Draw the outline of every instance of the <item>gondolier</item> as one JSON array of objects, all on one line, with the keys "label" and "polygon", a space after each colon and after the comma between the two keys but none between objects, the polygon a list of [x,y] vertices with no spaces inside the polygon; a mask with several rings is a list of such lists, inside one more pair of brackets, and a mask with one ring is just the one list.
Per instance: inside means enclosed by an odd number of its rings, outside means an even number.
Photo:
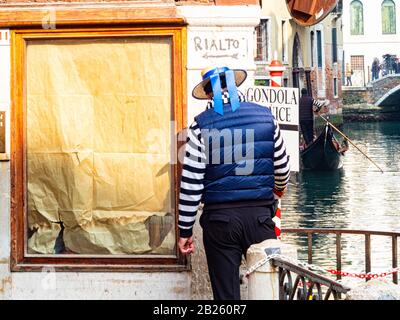
[{"label": "gondolier", "polygon": [[312,97],[304,87],[301,91],[302,95],[299,102],[299,118],[301,131],[306,145],[307,146],[313,141],[314,137],[314,114],[319,114],[323,106],[327,106],[329,102],[328,100],[322,103],[312,98]]},{"label": "gondolier", "polygon": [[192,232],[200,202],[204,203],[203,213],[200,219],[200,223],[203,229],[203,239],[214,298],[220,300],[232,299],[236,300],[240,299],[239,267],[243,256],[252,244],[261,242],[267,239],[276,238],[272,219],[274,214],[274,189],[283,193],[286,189],[290,172],[289,161],[279,127],[270,110],[257,104],[246,102],[243,95],[236,89],[246,80],[247,73],[243,70],[231,70],[226,67],[204,69],[202,73],[203,80],[193,89],[193,96],[197,99],[209,100],[207,110],[198,115],[189,129],[180,188],[179,217],[179,249],[184,254],[191,254],[194,250]]}]

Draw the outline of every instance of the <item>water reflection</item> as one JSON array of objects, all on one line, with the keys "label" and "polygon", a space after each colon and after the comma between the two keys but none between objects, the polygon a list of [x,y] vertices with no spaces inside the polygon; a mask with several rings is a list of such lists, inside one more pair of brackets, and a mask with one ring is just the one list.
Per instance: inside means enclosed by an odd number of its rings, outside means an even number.
[{"label": "water reflection", "polygon": [[[345,125],[343,129],[354,142],[383,168],[383,174],[360,153],[353,147],[345,155],[343,170],[328,172],[303,171],[298,174],[298,184],[291,185],[282,207],[283,215],[282,220],[283,228],[333,228],[396,231],[400,233],[400,122],[383,122],[379,123],[352,123]],[[344,235],[343,239],[342,250],[343,269],[347,268],[351,271],[364,271],[364,240],[363,236]],[[334,262],[336,252],[334,235],[318,235],[313,238],[313,249],[315,256],[315,262],[326,267],[335,267]],[[378,237],[372,237],[372,269],[380,271],[388,269],[391,265],[391,238]],[[300,258],[307,259],[307,240],[305,236],[299,238],[291,235],[284,235],[284,241],[295,243],[300,248],[299,253]]]},{"label": "water reflection", "polygon": [[304,228],[346,228],[346,219],[342,218],[346,211],[343,202],[345,190],[343,183],[343,178],[345,174],[343,170],[331,171],[307,171],[305,170],[299,173],[298,180],[298,184],[291,186],[283,205],[283,211],[288,213],[285,221],[293,227]]}]

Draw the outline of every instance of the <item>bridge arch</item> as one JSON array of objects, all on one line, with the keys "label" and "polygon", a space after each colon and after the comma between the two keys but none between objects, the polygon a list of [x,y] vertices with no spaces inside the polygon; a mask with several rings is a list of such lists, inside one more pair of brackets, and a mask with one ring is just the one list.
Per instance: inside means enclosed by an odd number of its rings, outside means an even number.
[{"label": "bridge arch", "polygon": [[393,88],[388,91],[376,101],[375,105],[383,107],[386,106],[391,106],[400,105],[400,85],[397,85],[397,86]]}]

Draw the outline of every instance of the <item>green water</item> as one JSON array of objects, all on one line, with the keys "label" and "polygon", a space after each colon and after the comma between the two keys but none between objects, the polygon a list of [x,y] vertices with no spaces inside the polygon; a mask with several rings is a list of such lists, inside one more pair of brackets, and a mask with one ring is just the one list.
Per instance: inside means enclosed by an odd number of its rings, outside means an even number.
[{"label": "green water", "polygon": [[[361,123],[344,124],[343,131],[384,170],[383,174],[359,152],[353,147],[345,154],[343,170],[332,172],[320,172],[302,171],[298,177],[298,183],[291,186],[283,202],[282,228],[335,228],[400,232],[400,121],[397,122]],[[360,272],[364,270],[364,236],[356,235],[343,235],[342,254],[343,270]],[[335,268],[336,249],[333,235],[319,235],[313,237],[313,250],[315,263],[322,266]],[[391,268],[391,238],[372,236],[372,271],[383,271]],[[283,240],[294,244],[300,248],[298,256],[302,259],[307,259],[307,239],[303,236],[284,235]]]}]

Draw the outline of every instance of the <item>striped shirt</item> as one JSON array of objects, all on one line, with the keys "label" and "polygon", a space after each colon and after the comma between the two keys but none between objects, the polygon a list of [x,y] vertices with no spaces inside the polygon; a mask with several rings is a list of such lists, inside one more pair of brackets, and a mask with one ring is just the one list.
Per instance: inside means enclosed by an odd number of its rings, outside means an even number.
[{"label": "striped shirt", "polygon": [[[204,188],[203,182],[206,169],[206,162],[205,145],[201,135],[201,131],[197,123],[193,122],[188,131],[186,150],[183,166],[180,189],[179,210],[179,220],[178,225],[181,237],[186,238],[192,236],[192,230],[203,194]],[[285,189],[289,180],[290,174],[289,158],[286,152],[286,148],[277,121],[274,119],[275,130],[274,135],[274,166],[275,188],[278,192]],[[225,93],[223,99],[225,103],[229,102],[229,97]],[[239,100],[244,101],[243,95],[239,93]],[[207,108],[212,107],[212,102],[209,102]]]},{"label": "striped shirt", "polygon": [[313,104],[313,110],[314,112],[318,112],[320,111],[322,107],[326,105],[326,102],[321,102],[317,100],[313,99],[312,98]]}]

